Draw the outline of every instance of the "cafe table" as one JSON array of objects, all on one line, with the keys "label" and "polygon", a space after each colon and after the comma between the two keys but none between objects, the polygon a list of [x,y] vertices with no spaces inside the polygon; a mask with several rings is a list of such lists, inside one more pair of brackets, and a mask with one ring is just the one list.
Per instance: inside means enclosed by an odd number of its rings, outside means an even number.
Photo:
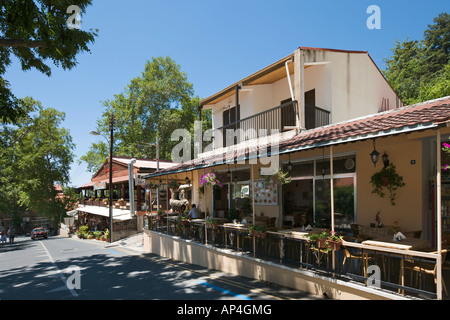
[{"label": "cafe table", "polygon": [[[424,239],[409,237],[405,239],[401,240],[394,240],[392,236],[386,236],[382,237],[369,240],[363,241],[361,244],[388,248],[393,249],[402,250],[409,251],[407,250],[419,251],[423,251],[431,248],[428,240]],[[400,263],[401,283],[402,287],[404,284],[404,259],[400,259]],[[395,255],[395,253],[392,254]]]},{"label": "cafe table", "polygon": [[295,228],[291,229],[280,230],[277,232],[282,234],[294,237],[306,238],[304,237],[307,236],[311,234],[318,233],[318,234],[322,233],[325,229],[321,228],[313,228],[309,230],[307,230],[303,228]]}]

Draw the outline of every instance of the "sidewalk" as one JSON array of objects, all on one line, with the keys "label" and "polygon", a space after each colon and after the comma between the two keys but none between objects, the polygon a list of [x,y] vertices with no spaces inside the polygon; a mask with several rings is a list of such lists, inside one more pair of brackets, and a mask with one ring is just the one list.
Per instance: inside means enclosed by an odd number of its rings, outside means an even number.
[{"label": "sidewalk", "polygon": [[[135,251],[139,253],[143,253],[144,251],[143,240],[143,232],[138,233],[138,234],[116,241],[112,243],[100,241],[95,239],[84,239],[81,241],[91,241],[100,244],[104,245],[104,247],[115,247],[117,246],[126,248]],[[72,234],[72,238],[79,240],[77,236]]]}]

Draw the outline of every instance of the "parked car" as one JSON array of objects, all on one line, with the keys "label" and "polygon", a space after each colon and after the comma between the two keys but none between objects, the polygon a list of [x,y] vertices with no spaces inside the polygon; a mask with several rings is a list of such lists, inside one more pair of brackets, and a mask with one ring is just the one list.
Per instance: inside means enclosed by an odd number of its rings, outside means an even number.
[{"label": "parked car", "polygon": [[32,230],[31,235],[31,239],[35,239],[41,237],[45,239],[48,237],[48,232],[45,228],[39,227],[41,228],[36,228]]}]

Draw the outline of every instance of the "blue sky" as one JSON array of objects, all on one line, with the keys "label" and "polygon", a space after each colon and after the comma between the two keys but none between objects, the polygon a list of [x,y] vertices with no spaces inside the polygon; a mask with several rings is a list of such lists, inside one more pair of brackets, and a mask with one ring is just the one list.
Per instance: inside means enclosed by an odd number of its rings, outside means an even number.
[{"label": "blue sky", "polygon": [[[380,69],[384,68],[383,59],[389,57],[395,41],[422,39],[423,32],[440,12],[450,12],[449,0],[410,1],[398,0],[323,0],[319,1],[285,0],[270,1],[258,0],[230,0],[226,1],[210,0],[132,0],[128,1],[106,0],[93,0],[93,4],[82,17],[81,29],[99,28],[99,34],[90,52],[78,56],[78,64],[74,69],[67,71],[54,67],[50,78],[36,71],[23,72],[15,59],[5,75],[16,97],[30,96],[42,103],[44,107],[52,107],[67,113],[63,126],[69,129],[76,146],[76,160],[87,152],[91,143],[101,138],[89,135],[89,130],[96,130],[96,122],[103,110],[102,101],[113,99],[115,94],[121,93],[131,79],[141,74],[147,60],[157,56],[169,56],[177,62],[193,84],[196,95],[204,98],[288,55],[300,46],[330,48],[367,51]],[[86,172],[86,167],[75,162],[71,170],[71,185],[78,186],[90,181],[91,173]],[[372,15],[365,12],[370,5],[377,5],[381,12],[381,29],[368,29],[365,22]]]}]

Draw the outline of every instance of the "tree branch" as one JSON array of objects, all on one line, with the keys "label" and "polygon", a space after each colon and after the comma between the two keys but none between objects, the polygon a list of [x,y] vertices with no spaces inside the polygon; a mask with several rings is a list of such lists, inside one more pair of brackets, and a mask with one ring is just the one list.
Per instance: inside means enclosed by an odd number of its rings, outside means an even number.
[{"label": "tree branch", "polygon": [[45,47],[47,46],[46,42],[42,41],[28,41],[17,39],[0,39],[0,47],[26,47],[30,48],[39,47]]}]

